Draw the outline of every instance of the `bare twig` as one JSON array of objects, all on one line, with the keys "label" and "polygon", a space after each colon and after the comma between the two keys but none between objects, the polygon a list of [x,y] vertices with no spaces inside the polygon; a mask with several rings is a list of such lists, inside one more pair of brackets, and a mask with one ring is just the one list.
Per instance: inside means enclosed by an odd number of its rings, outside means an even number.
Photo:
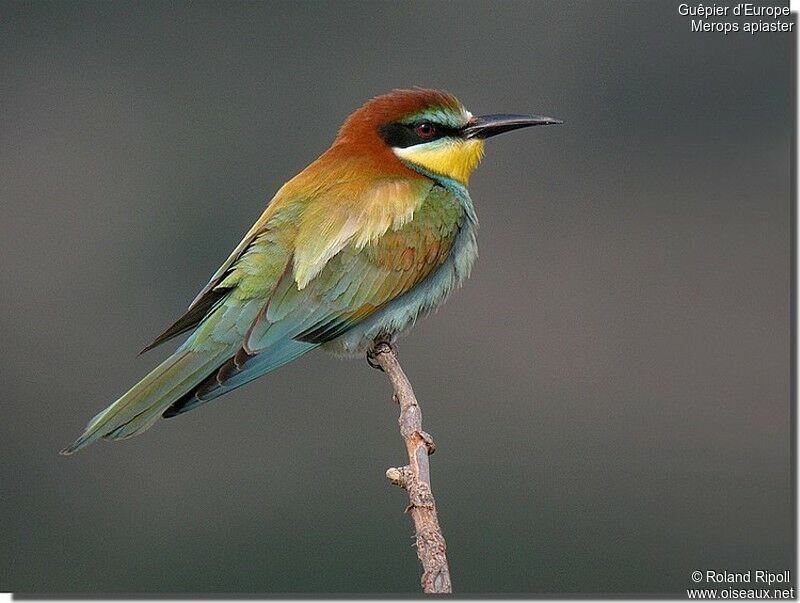
[{"label": "bare twig", "polygon": [[409,498],[409,504],[406,510],[411,514],[415,526],[417,553],[423,568],[421,582],[424,593],[452,593],[452,587],[446,552],[446,544],[438,521],[435,503],[431,488],[429,463],[428,456],[436,450],[431,436],[422,430],[422,415],[411,385],[400,365],[392,345],[383,341],[377,341],[368,355],[369,364],[384,371],[389,379],[394,390],[394,399],[400,406],[399,426],[408,452],[409,462],[407,466],[387,469],[386,476],[390,482],[405,489]]}]

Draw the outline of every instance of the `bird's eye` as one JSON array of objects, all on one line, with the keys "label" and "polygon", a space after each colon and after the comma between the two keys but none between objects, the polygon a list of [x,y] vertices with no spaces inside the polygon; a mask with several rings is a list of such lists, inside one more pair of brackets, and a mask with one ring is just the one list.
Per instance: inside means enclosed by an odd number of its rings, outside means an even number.
[{"label": "bird's eye", "polygon": [[427,122],[423,122],[415,126],[415,132],[419,138],[424,139],[429,139],[433,137],[436,132],[435,128],[432,123]]}]

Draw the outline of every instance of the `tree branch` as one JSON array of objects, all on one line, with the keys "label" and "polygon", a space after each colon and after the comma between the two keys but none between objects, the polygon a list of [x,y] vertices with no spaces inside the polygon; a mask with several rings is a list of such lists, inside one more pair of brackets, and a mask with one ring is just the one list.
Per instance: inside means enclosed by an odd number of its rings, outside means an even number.
[{"label": "tree branch", "polygon": [[446,552],[446,544],[438,521],[435,503],[431,488],[430,471],[428,456],[434,452],[435,447],[431,436],[422,430],[422,415],[411,385],[399,364],[394,348],[386,341],[376,341],[374,347],[368,354],[370,365],[384,370],[395,392],[393,398],[400,406],[399,426],[407,449],[409,464],[399,468],[390,468],[385,474],[391,483],[405,489],[410,500],[406,511],[411,514],[415,527],[417,553],[423,568],[421,582],[424,593],[452,593],[452,587]]}]

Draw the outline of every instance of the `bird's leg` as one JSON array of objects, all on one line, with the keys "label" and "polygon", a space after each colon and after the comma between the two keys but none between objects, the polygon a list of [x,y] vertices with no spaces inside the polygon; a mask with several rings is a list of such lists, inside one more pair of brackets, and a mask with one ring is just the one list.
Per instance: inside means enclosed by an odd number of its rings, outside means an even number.
[{"label": "bird's leg", "polygon": [[391,353],[395,351],[391,343],[388,339],[377,339],[370,348],[366,351],[366,360],[370,367],[383,371],[384,370],[376,360],[377,356],[382,353]]}]

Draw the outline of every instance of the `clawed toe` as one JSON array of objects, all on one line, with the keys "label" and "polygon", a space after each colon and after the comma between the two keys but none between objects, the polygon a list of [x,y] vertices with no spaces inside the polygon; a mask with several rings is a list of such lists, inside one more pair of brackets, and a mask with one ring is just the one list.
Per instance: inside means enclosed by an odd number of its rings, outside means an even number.
[{"label": "clawed toe", "polygon": [[383,371],[382,366],[377,361],[377,356],[382,353],[390,353],[394,351],[392,345],[387,341],[376,341],[372,347],[366,351],[366,359],[369,366],[376,369]]}]

